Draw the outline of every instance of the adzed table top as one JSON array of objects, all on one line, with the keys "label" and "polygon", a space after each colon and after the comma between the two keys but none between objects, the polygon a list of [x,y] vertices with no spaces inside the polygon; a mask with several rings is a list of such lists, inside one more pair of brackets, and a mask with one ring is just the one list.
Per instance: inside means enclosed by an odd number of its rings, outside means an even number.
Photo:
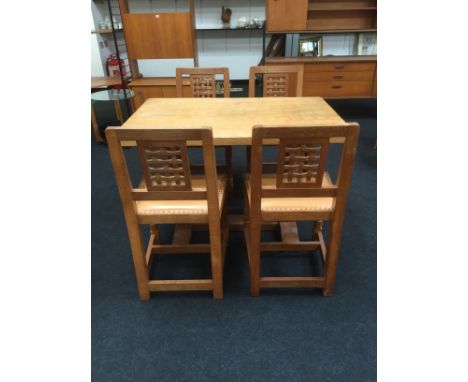
[{"label": "adzed table top", "polygon": [[213,128],[214,145],[250,145],[252,137],[252,126],[259,125],[294,126],[325,125],[340,125],[346,122],[320,97],[263,97],[259,98],[148,98],[144,103],[122,126],[126,128],[189,128],[207,126]]}]

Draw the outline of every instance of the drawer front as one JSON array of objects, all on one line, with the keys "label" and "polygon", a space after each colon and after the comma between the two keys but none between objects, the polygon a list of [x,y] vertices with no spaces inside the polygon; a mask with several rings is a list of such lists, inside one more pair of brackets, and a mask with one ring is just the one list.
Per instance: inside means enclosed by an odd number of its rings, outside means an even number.
[{"label": "drawer front", "polygon": [[340,62],[331,63],[318,63],[308,64],[310,63],[304,65],[304,73],[327,72],[353,72],[368,71],[374,73],[376,66],[376,62],[370,62],[358,63],[354,62],[350,63],[346,62],[342,63]]},{"label": "drawer front", "polygon": [[304,81],[303,96],[310,96],[333,97],[348,97],[371,96],[372,88],[372,81],[365,82],[359,81],[344,81],[322,82],[318,82]]},{"label": "drawer front", "polygon": [[374,73],[370,71],[342,71],[338,72],[335,71],[331,72],[308,72],[304,73],[304,82],[325,82],[348,81],[355,81],[368,82],[372,81],[374,77]]}]

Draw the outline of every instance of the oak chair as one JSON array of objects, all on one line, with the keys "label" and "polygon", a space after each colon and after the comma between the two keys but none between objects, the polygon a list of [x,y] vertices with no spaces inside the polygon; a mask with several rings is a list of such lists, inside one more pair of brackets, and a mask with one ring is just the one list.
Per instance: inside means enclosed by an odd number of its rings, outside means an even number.
[{"label": "oak chair", "polygon": [[[287,97],[291,96],[300,97],[302,96],[303,83],[303,72],[304,70],[302,65],[277,65],[275,66],[258,66],[250,68],[249,81],[249,97],[255,97],[255,84],[257,75],[262,75],[263,83],[263,97]],[[251,151],[251,147],[247,145],[246,152],[246,160],[249,167],[250,165]],[[294,84],[293,78],[295,78],[295,88]],[[271,164],[265,164],[268,166]]]},{"label": "oak chair", "polygon": [[[245,234],[248,251],[250,271],[251,292],[252,296],[259,296],[260,288],[291,287],[322,288],[324,296],[330,296],[333,292],[339,253],[340,240],[359,132],[359,125],[354,122],[340,126],[280,127],[271,127],[257,126],[253,128],[253,136],[251,156],[251,171],[245,181]],[[320,249],[324,272],[320,277],[260,277],[260,260],[262,252],[310,251]],[[332,182],[329,172],[325,172],[330,139],[335,137],[345,137],[345,142],[341,145],[341,156],[336,183]],[[266,141],[270,146],[274,141],[278,148],[278,160],[275,173],[263,173],[263,147]],[[277,221],[281,232],[282,241],[261,242],[262,225]],[[314,221],[313,241],[299,241],[296,221]],[[322,221],[329,221],[328,243],[325,244]]]},{"label": "oak chair", "polygon": [[[214,298],[221,299],[223,295],[222,274],[228,235],[227,215],[225,210],[226,184],[225,176],[217,176],[212,130],[208,127],[188,129],[128,129],[117,127],[112,127],[105,130],[113,167],[123,207],[135,269],[140,299],[145,300],[150,299],[150,292],[156,291],[211,290]],[[212,278],[195,280],[150,280],[149,274],[154,256],[175,253],[210,253]],[[143,179],[138,186],[133,187],[121,145],[121,141],[136,141],[138,153]],[[187,150],[187,141],[201,142],[204,162],[204,175],[191,175]],[[208,224],[210,244],[190,244],[190,233],[191,225],[205,225]],[[173,240],[171,245],[161,245],[159,239],[159,224],[176,224]],[[146,251],[144,248],[140,225],[150,225],[150,238]]]},{"label": "oak chair", "polygon": [[[185,97],[183,90],[183,83],[184,79],[188,78],[190,83],[191,98],[216,98],[216,75],[223,75],[223,94],[224,98],[230,97],[230,85],[229,68],[176,68],[176,93],[178,98]],[[225,165],[218,165],[219,168],[225,168],[227,178],[229,179],[230,189],[233,185],[232,174],[232,146],[221,146],[225,151]],[[193,165],[194,169],[198,165]]]},{"label": "oak chair", "polygon": [[249,97],[255,97],[255,82],[257,75],[262,75],[263,79],[263,97],[285,97],[294,96],[298,97],[302,96],[303,82],[303,65],[279,65],[277,66],[258,66],[250,68],[249,81]]}]

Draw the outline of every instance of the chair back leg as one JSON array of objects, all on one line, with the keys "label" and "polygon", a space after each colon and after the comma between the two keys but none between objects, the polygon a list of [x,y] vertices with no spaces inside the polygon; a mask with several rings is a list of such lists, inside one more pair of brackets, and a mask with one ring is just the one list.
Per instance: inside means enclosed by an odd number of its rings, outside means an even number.
[{"label": "chair back leg", "polygon": [[336,216],[330,223],[329,239],[328,244],[327,252],[327,256],[325,264],[325,285],[323,289],[323,296],[330,296],[333,294],[336,277],[337,266],[338,262],[339,254],[339,250],[341,238],[341,234],[343,222],[343,216]]},{"label": "chair back leg", "polygon": [[260,253],[261,231],[261,223],[256,216],[250,216],[249,241],[250,269],[251,296],[255,297],[259,296],[260,292]]},{"label": "chair back leg", "polygon": [[219,220],[216,222],[210,222],[209,225],[211,256],[212,279],[213,281],[213,297],[216,299],[223,299],[223,276],[222,272],[223,268],[222,259],[221,236],[220,224]]}]

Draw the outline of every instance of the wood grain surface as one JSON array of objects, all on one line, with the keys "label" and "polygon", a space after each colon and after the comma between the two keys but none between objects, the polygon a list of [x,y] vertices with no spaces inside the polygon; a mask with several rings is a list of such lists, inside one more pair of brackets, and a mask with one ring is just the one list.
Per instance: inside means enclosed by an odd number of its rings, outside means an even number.
[{"label": "wood grain surface", "polygon": [[[343,119],[320,97],[268,97],[264,98],[214,98],[208,99],[186,98],[150,98],[124,123],[123,128],[186,128],[196,126],[210,126],[213,130],[214,145],[250,145],[252,138],[252,126],[258,125],[308,126],[313,125],[340,125],[344,123]],[[125,145],[132,145],[132,142],[125,142]]]}]

